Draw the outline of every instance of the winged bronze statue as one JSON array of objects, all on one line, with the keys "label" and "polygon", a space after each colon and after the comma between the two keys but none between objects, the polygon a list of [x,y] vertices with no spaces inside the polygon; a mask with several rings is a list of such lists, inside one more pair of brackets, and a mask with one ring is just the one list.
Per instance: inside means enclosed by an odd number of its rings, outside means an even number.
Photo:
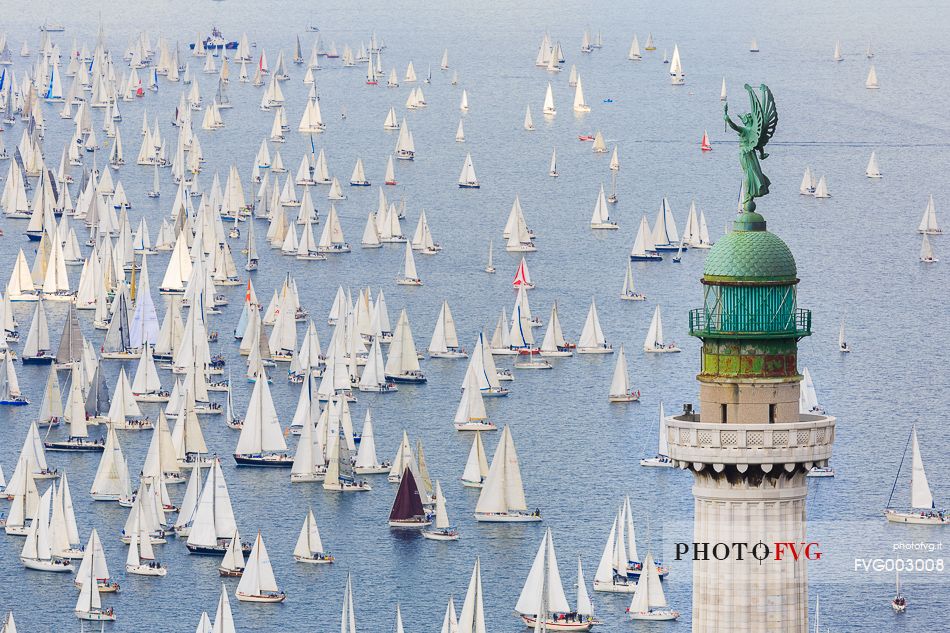
[{"label": "winged bronze statue", "polygon": [[763,150],[775,132],[778,120],[774,97],[766,84],[760,84],[758,96],[750,85],[745,84],[744,88],[749,93],[751,113],[739,114],[740,125],[733,121],[728,114],[728,104],[724,104],[724,121],[739,134],[740,154],[740,165],[744,173],[742,208],[744,212],[753,212],[756,206],[754,199],[769,194],[770,181],[761,169],[760,160],[766,159],[769,155]]}]

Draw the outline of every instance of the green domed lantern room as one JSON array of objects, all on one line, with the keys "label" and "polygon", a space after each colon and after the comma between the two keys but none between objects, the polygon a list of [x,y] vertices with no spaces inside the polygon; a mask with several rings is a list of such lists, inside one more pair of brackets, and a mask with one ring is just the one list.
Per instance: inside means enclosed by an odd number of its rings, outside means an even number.
[{"label": "green domed lantern room", "polygon": [[716,243],[707,257],[702,282],[704,289],[704,306],[690,312],[690,334],[702,339],[701,371],[697,378],[700,382],[700,409],[703,422],[735,423],[798,422],[800,376],[797,370],[797,341],[811,333],[811,312],[797,307],[797,268],[793,255],[782,239],[767,230],[764,218],[758,213],[745,211],[736,218],[733,231]]}]

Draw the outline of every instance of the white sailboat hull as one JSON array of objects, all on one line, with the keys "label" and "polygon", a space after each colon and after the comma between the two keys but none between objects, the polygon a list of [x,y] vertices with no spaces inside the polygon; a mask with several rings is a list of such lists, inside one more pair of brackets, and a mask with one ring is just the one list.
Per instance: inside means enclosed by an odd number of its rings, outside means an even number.
[{"label": "white sailboat hull", "polygon": [[295,562],[310,564],[331,564],[335,561],[333,556],[321,553],[317,553],[310,557],[294,555]]},{"label": "white sailboat hull", "polygon": [[493,431],[497,430],[497,426],[493,423],[489,421],[470,421],[463,423],[455,423],[454,426],[457,431]]},{"label": "white sailboat hull", "polygon": [[593,587],[594,591],[600,592],[619,593],[634,593],[636,589],[636,583],[632,581],[625,583],[610,583],[594,580]]},{"label": "white sailboat hull", "polygon": [[21,557],[20,559],[25,568],[39,571],[65,573],[71,572],[75,569],[72,564],[65,560],[53,559],[49,560]]},{"label": "white sailboat hull", "polygon": [[362,475],[385,474],[391,470],[391,465],[385,465],[371,467],[354,467],[354,473]]},{"label": "white sailboat hull", "polygon": [[[590,631],[594,624],[592,620],[580,621],[569,621],[548,619],[543,622],[545,628],[550,631]],[[537,621],[537,616],[522,615],[521,618],[527,628],[535,628]]]},{"label": "white sailboat hull", "polygon": [[81,620],[104,622],[114,622],[116,618],[113,612],[98,610],[96,611],[75,611],[76,616]]},{"label": "white sailboat hull", "polygon": [[639,394],[635,393],[630,393],[626,394],[617,394],[608,396],[608,402],[613,403],[622,403],[635,402],[639,400]]},{"label": "white sailboat hull", "polygon": [[461,537],[457,530],[423,530],[421,533],[424,538],[437,541],[457,541]]},{"label": "white sailboat hull", "polygon": [[628,618],[635,620],[640,620],[663,621],[674,620],[679,617],[679,612],[667,609],[642,612],[628,612]]},{"label": "white sailboat hull", "polygon": [[516,523],[539,522],[543,519],[539,515],[524,513],[487,513],[475,512],[474,517],[477,521],[484,522],[507,523]]},{"label": "white sailboat hull", "polygon": [[678,353],[682,351],[680,348],[673,346],[665,346],[667,347],[653,348],[645,348],[644,352],[651,353]]},{"label": "white sailboat hull", "polygon": [[282,602],[286,599],[286,595],[283,593],[258,595],[246,594],[237,591],[236,596],[238,600],[243,602],[264,603],[277,603]]},{"label": "white sailboat hull", "polygon": [[291,473],[291,483],[299,483],[322,482],[325,478],[325,472],[323,473]]},{"label": "white sailboat hull", "polygon": [[574,350],[579,354],[612,354],[613,352],[612,347],[594,347],[590,348],[584,347],[578,347]]},{"label": "white sailboat hull", "polygon": [[153,567],[146,564],[142,564],[137,566],[126,565],[126,572],[130,574],[154,577],[163,577],[167,575],[167,568],[163,567]]},{"label": "white sailboat hull", "polygon": [[893,510],[885,510],[885,517],[889,522],[915,524],[940,525],[946,525],[950,524],[950,516],[940,516],[936,514],[925,514],[922,512],[904,512]]},{"label": "white sailboat hull", "polygon": [[673,468],[673,463],[668,457],[656,456],[651,458],[647,458],[640,460],[640,465],[646,467],[650,467]]}]

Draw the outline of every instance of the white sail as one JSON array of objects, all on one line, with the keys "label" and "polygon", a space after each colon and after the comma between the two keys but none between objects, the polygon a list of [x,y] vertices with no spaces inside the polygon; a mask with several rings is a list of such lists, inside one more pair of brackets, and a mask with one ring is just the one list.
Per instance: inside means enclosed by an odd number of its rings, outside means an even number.
[{"label": "white sail", "polygon": [[505,514],[513,511],[522,512],[526,511],[527,507],[517,454],[509,427],[506,424],[486,477],[476,507],[476,513],[482,513]]},{"label": "white sail", "polygon": [[514,610],[522,614],[546,618],[551,613],[569,613],[571,610],[563,588],[557,563],[551,531],[549,527],[546,531],[533,562]]},{"label": "white sail", "polygon": [[914,426],[912,432],[912,466],[911,489],[911,506],[916,509],[923,509],[930,510],[934,508],[934,503],[932,493],[928,482],[920,452],[916,427]]}]

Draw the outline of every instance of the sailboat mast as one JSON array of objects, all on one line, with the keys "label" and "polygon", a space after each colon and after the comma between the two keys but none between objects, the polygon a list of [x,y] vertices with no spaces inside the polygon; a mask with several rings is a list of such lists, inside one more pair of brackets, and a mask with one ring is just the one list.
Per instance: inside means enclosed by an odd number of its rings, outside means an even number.
[{"label": "sailboat mast", "polygon": [[908,437],[902,456],[897,473],[893,484],[892,489],[887,502],[886,508],[890,508],[892,499],[897,486],[899,476],[904,462],[906,457],[907,449],[909,447],[911,440],[913,436],[913,427],[912,430]]}]

